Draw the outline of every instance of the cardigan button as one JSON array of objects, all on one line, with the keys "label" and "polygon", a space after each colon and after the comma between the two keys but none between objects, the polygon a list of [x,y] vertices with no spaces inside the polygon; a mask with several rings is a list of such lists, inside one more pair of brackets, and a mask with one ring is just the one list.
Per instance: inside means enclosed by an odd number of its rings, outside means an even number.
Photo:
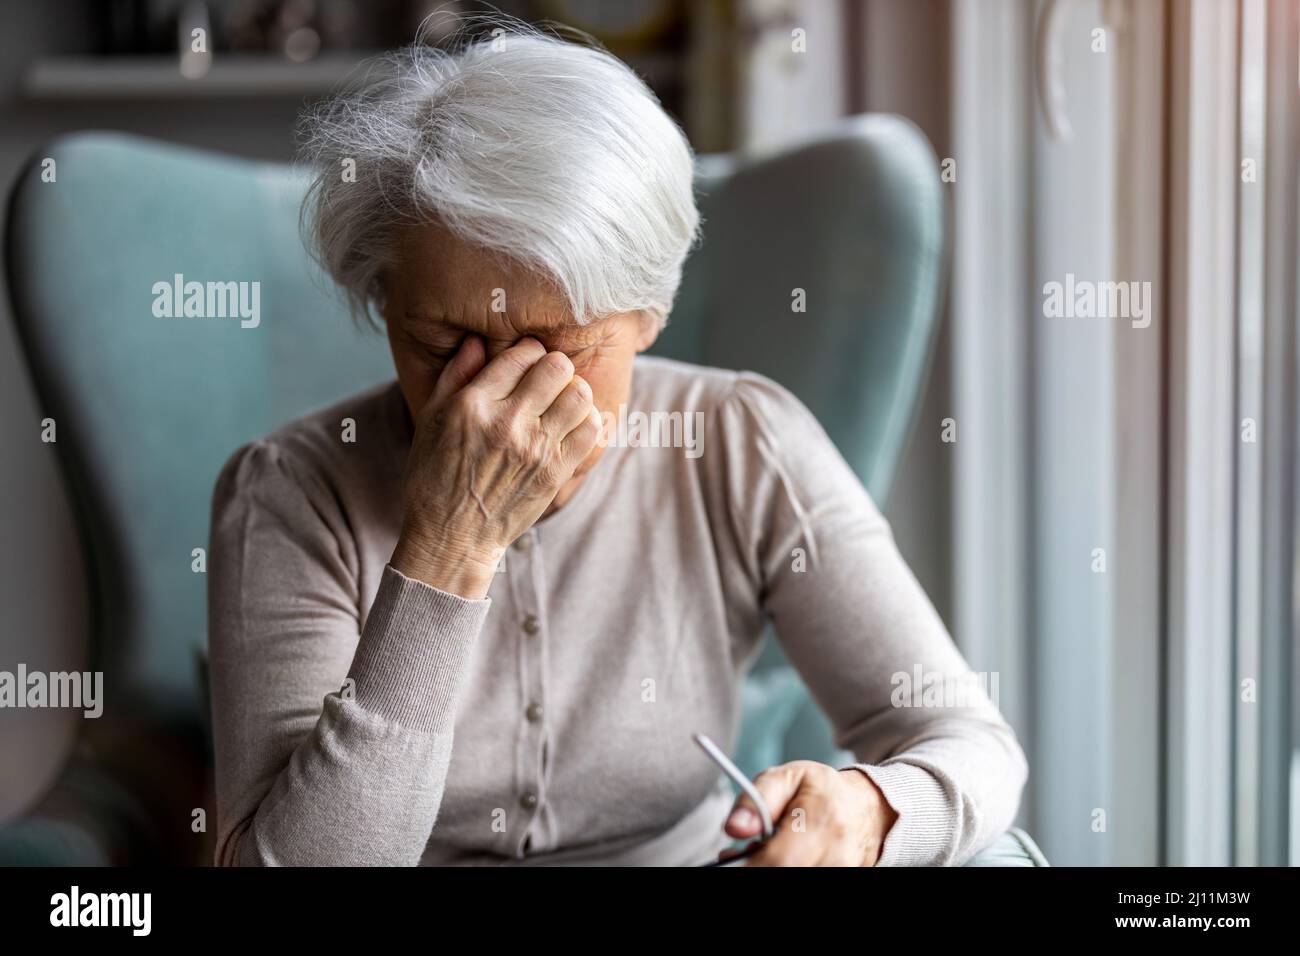
[{"label": "cardigan button", "polygon": [[536,723],[542,718],[543,710],[541,703],[533,702],[527,706],[525,713],[526,717],[529,722]]},{"label": "cardigan button", "polygon": [[536,794],[531,792],[526,792],[520,796],[520,805],[527,810],[531,810],[537,807],[538,803],[538,798]]},{"label": "cardigan button", "polygon": [[540,629],[540,620],[534,615],[530,614],[523,620],[522,625],[524,631],[530,635],[535,635]]}]

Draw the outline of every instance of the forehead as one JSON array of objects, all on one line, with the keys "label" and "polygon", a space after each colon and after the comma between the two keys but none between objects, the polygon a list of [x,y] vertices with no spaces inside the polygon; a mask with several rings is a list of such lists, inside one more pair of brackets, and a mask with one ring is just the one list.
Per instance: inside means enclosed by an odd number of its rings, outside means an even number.
[{"label": "forehead", "polygon": [[506,256],[469,244],[438,224],[406,227],[399,235],[392,275],[388,277],[388,295],[396,307],[396,318],[406,324],[439,323],[491,336],[514,337],[527,334],[580,329],[564,296],[547,278]]}]

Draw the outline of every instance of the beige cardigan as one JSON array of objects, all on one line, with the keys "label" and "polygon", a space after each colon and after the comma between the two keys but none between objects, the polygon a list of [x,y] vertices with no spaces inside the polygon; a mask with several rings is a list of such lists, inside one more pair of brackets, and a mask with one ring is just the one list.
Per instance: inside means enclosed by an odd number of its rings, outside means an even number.
[{"label": "beige cardigan", "polygon": [[[388,385],[307,417],[237,451],[223,471],[215,490],[210,561],[210,644],[218,800],[217,862],[225,864],[614,863],[684,865],[705,862],[728,842],[720,830],[732,797],[716,769],[691,741],[695,731],[734,745],[743,675],[755,656],[766,616],[836,732],[900,815],[883,848],[882,864],[960,864],[1011,824],[1027,768],[1013,732],[983,693],[956,700],[910,692],[903,680],[959,679],[970,671],[897,550],[888,526],[814,418],[789,392],[764,377],[639,357],[629,411],[699,413],[699,448],[650,447],[653,435],[630,428],[624,448],[610,446],[569,503],[537,524],[510,549],[485,601],[466,600],[413,581],[387,566],[401,522],[401,477],[411,426],[397,387]],[[355,442],[341,440],[344,418],[355,420]]]}]

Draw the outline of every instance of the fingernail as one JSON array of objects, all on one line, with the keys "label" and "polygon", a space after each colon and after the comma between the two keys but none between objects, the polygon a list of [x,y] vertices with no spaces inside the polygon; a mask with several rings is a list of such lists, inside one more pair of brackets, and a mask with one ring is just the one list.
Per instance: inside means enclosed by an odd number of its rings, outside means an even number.
[{"label": "fingernail", "polygon": [[755,825],[759,822],[755,813],[748,809],[743,808],[735,811],[730,817],[729,824],[734,826],[747,827]]}]

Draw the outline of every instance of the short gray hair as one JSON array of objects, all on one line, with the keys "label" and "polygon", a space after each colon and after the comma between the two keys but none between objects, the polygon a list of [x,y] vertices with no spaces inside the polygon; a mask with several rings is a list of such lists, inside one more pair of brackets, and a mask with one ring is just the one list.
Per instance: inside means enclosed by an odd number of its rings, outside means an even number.
[{"label": "short gray hair", "polygon": [[553,280],[579,323],[613,313],[641,311],[663,325],[680,283],[682,264],[698,233],[699,218],[694,199],[692,153],[685,136],[634,72],[607,51],[558,39],[515,21],[502,21],[488,35],[441,50],[420,43],[375,61],[352,87],[306,113],[299,126],[303,157],[315,175],[302,209],[307,243],[322,266],[343,287],[355,315],[370,318],[382,307],[382,277],[392,259],[397,229],[405,224],[438,221],[462,239],[525,264]]}]

